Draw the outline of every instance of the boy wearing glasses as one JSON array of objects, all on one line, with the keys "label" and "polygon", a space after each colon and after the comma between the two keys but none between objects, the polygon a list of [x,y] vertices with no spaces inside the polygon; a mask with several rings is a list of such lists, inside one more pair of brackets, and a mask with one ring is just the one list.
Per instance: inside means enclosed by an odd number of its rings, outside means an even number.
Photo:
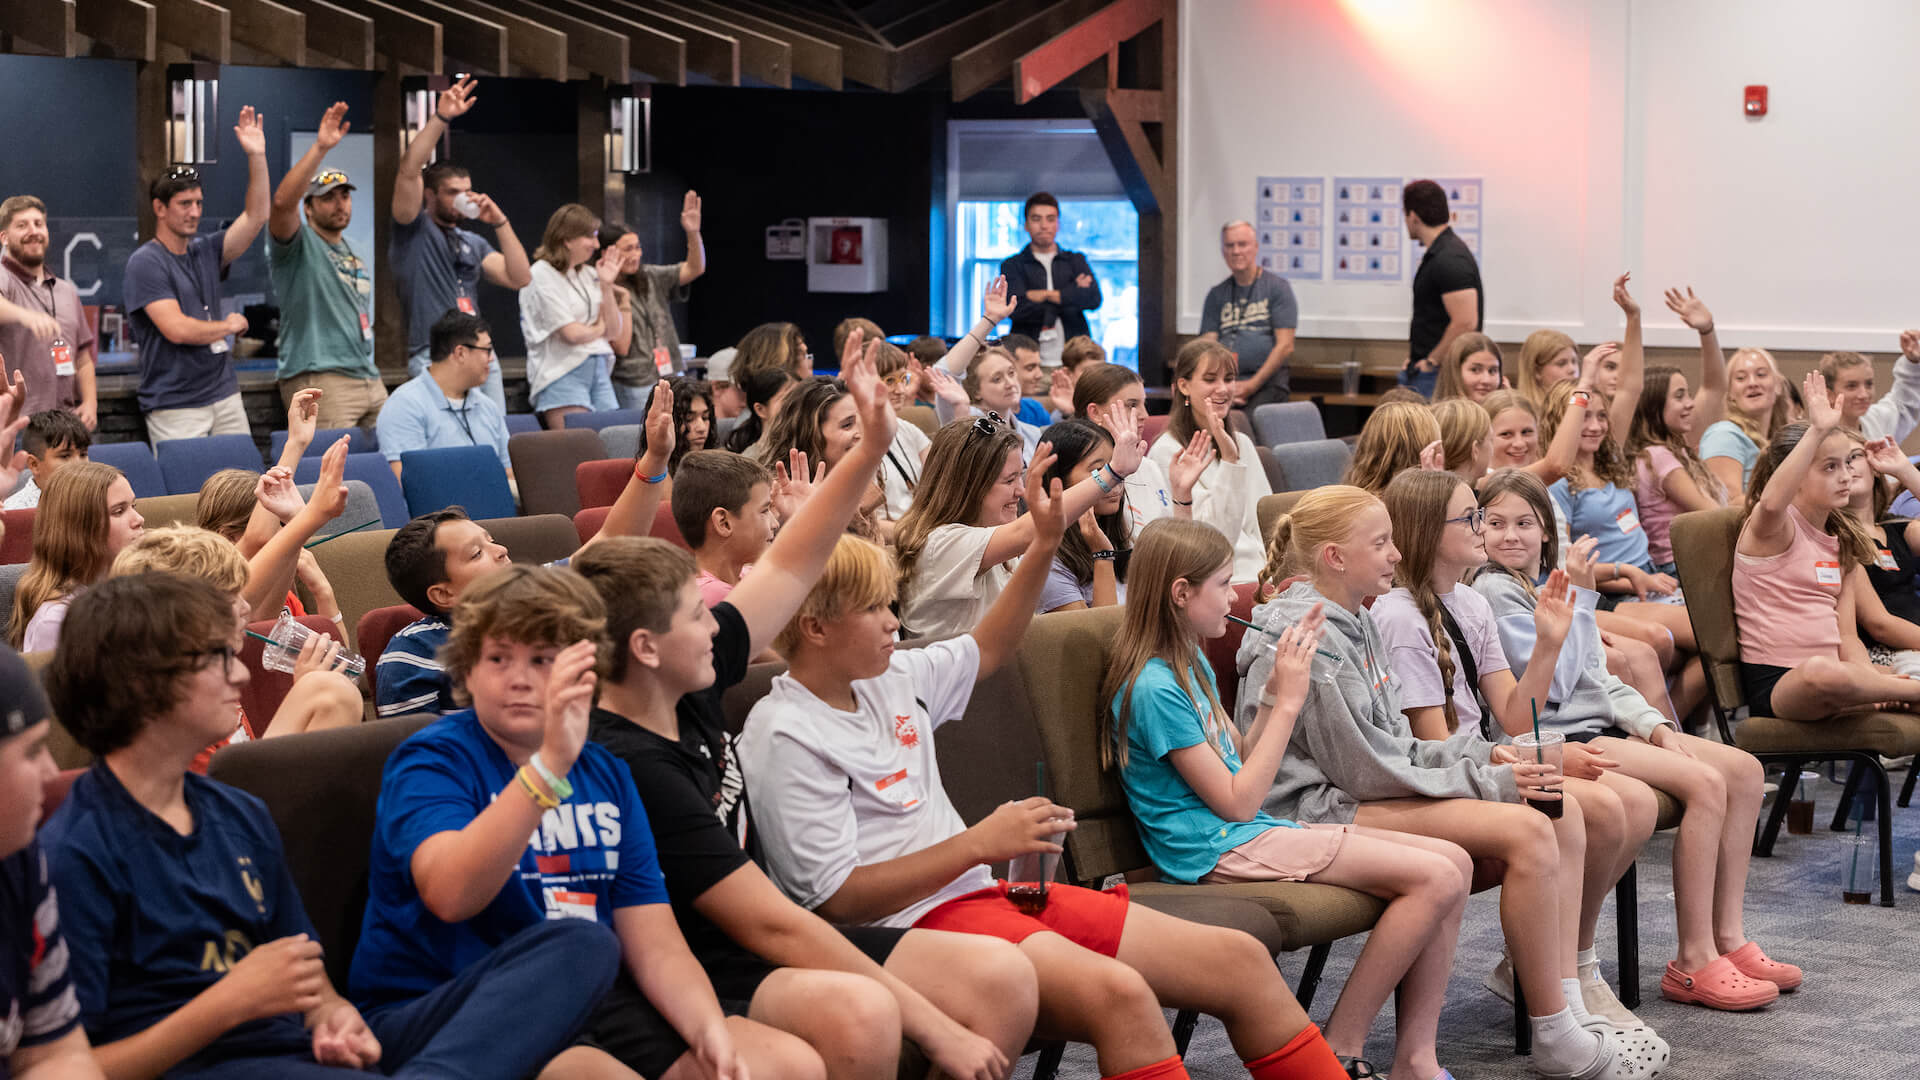
[{"label": "boy wearing glasses", "polygon": [[370,298],[373,283],[371,270],[343,236],[352,219],[354,185],[344,170],[330,169],[315,175],[326,155],[349,132],[346,103],[336,102],[323,113],[312,146],[297,160],[275,190],[269,218],[269,268],[281,311],[278,375],[282,399],[290,405],[297,392],[310,387],[322,390],[317,424],[321,427],[372,426],[388,394],[373,360],[374,336]]},{"label": "boy wearing glasses", "polygon": [[409,450],[476,445],[493,448],[510,481],[512,476],[504,411],[483,389],[493,355],[493,334],[481,317],[450,309],[432,326],[429,368],[395,390],[377,418],[377,440],[397,479],[401,476],[401,455]]},{"label": "boy wearing glasses", "polygon": [[265,133],[262,120],[250,105],[242,109],[234,133],[249,163],[245,210],[225,229],[197,236],[203,211],[201,177],[193,166],[176,164],[149,185],[155,222],[155,236],[127,259],[123,292],[139,352],[138,404],[145,414],[150,443],[220,434],[248,434],[250,429],[230,359],[230,337],[246,332],[249,323],[241,313],[221,314],[220,278],[224,270],[247,251],[268,219],[269,201]]},{"label": "boy wearing glasses", "polygon": [[320,1078],[372,1072],[398,1076],[528,1076],[539,1070],[572,1039],[612,980],[616,961],[612,935],[601,926],[569,919],[527,927],[415,1000],[364,1016],[332,986],[267,807],[251,795],[188,771],[197,752],[228,729],[248,670],[237,660],[242,630],[227,596],[183,575],[155,572],[108,580],[76,598],[46,680],[56,715],[97,758],[41,833],[62,905],[62,927],[80,1018],[105,1073],[115,1076]]}]

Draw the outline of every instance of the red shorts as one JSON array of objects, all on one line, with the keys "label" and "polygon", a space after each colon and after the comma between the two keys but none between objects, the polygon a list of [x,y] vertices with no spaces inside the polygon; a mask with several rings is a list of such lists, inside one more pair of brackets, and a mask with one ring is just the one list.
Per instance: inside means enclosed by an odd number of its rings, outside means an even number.
[{"label": "red shorts", "polygon": [[1129,904],[1127,888],[1124,882],[1105,892],[1057,883],[1048,886],[1046,907],[1034,915],[1022,910],[1005,897],[1006,881],[998,881],[994,887],[953,899],[924,914],[914,925],[919,928],[994,936],[1018,944],[1037,932],[1052,931],[1083,947],[1111,958],[1117,954]]}]

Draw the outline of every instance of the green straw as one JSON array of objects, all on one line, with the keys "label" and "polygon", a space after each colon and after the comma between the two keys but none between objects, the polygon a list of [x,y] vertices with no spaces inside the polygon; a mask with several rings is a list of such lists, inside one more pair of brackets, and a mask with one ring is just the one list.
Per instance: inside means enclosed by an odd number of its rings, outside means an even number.
[{"label": "green straw", "polygon": [[1046,792],[1045,767],[1043,760],[1036,760],[1035,767],[1035,772],[1036,782],[1035,786],[1037,795],[1044,796]]},{"label": "green straw", "polygon": [[342,531],[311,541],[302,546],[308,550],[332,539],[352,533],[380,524],[381,518],[376,518]]},{"label": "green straw", "polygon": [[269,644],[278,644],[275,640],[270,637],[248,629],[245,632],[247,636]]},{"label": "green straw", "polygon": [[1532,727],[1535,740],[1536,758],[1536,763],[1544,764],[1543,751],[1541,744],[1541,737],[1538,719],[1537,699],[1530,699],[1530,708],[1532,712]]},{"label": "green straw", "polygon": [[[1226,616],[1228,621],[1259,632],[1268,637],[1277,641],[1281,636],[1280,632],[1267,629],[1245,619],[1230,614]],[[1316,654],[1323,657],[1336,664],[1344,662],[1338,654],[1330,652],[1324,649],[1316,648]]]}]

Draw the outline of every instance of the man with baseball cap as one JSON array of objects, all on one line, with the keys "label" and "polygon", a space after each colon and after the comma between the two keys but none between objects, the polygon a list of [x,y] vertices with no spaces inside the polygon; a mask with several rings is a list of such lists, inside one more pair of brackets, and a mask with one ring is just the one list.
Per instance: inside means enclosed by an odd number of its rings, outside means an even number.
[{"label": "man with baseball cap", "polygon": [[373,426],[387,394],[373,359],[374,333],[370,300],[373,283],[371,270],[343,237],[352,217],[354,185],[344,170],[330,169],[317,173],[325,156],[350,129],[345,103],[336,102],[323,114],[312,146],[291,168],[275,190],[269,220],[271,277],[281,310],[277,373],[283,400],[289,403],[301,389],[320,388],[319,427]]},{"label": "man with baseball cap", "polygon": [[46,745],[52,711],[36,679],[18,652],[0,645],[0,928],[5,930],[0,944],[0,1075],[96,1079],[102,1076],[79,1024],[79,1004],[67,970],[67,953],[47,864],[34,836],[41,818],[43,785],[57,772]]}]

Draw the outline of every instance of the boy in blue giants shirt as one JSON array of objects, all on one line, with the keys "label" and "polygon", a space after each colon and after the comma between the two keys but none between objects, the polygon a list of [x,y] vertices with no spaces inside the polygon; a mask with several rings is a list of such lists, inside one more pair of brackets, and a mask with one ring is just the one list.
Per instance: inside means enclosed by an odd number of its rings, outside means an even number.
[{"label": "boy in blue giants shirt", "polygon": [[568,1043],[612,979],[611,936],[591,924],[555,923],[532,929],[400,1005],[364,1016],[333,989],[269,813],[258,798],[188,771],[196,754],[229,730],[247,670],[238,660],[243,623],[230,597],[182,575],[154,571],[106,581],[76,599],[46,678],[53,707],[77,740],[97,757],[42,833],[64,908],[64,934],[82,1021],[104,1071],[111,1077],[318,1078],[363,1071],[403,1077],[522,1077],[535,1073]]},{"label": "boy in blue giants shirt", "polygon": [[594,1059],[582,1075],[660,1080],[818,1079],[824,1070],[818,1054],[791,1034],[747,1020],[743,1004],[722,1002],[676,926],[645,813],[627,768],[587,736],[606,620],[600,596],[577,574],[568,569],[513,565],[471,583],[453,613],[453,631],[442,654],[448,675],[473,708],[451,714],[402,743],[386,764],[371,860],[370,900],[350,982],[355,998],[372,1010],[406,999],[466,968],[529,927],[579,922],[608,927],[619,937],[622,971],[572,1053]]}]

